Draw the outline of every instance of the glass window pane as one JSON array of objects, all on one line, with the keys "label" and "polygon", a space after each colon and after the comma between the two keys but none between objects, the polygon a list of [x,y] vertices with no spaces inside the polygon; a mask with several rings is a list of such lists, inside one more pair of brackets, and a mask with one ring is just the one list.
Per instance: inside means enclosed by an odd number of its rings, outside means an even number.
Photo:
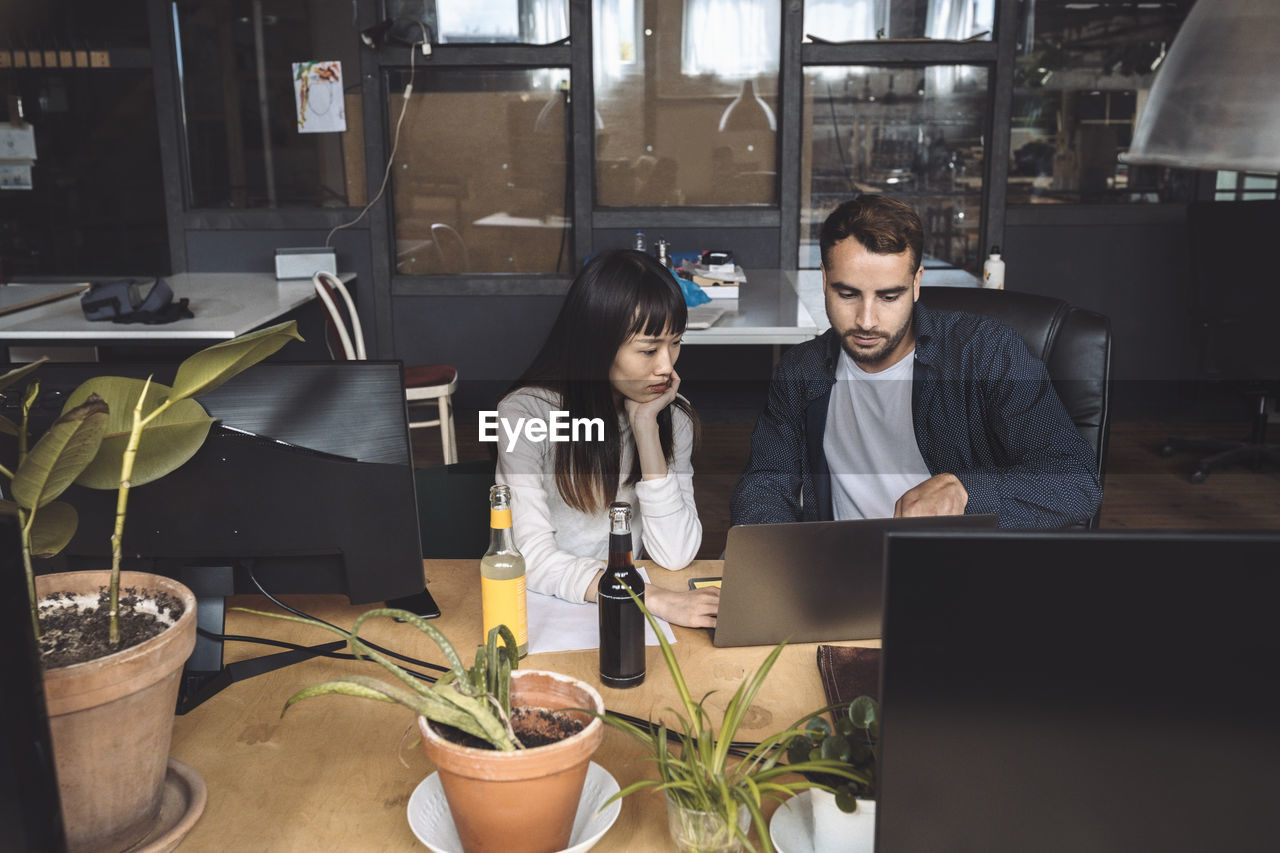
[{"label": "glass window pane", "polygon": [[565,39],[569,34],[568,0],[387,0],[386,7],[388,16],[418,22],[428,27],[435,36],[435,42],[443,44],[476,43],[512,43],[547,44]]},{"label": "glass window pane", "polygon": [[[551,273],[571,269],[571,235],[566,213],[566,193],[568,69],[434,69],[416,76],[393,159],[392,186],[395,221],[395,270],[405,275],[477,273]],[[408,70],[391,73],[388,116],[393,123],[400,118]]]},{"label": "glass window pane", "polygon": [[1276,176],[1253,173],[1246,173],[1244,176],[1244,190],[1269,190],[1274,191],[1277,186],[1277,180]]},{"label": "glass window pane", "polygon": [[824,218],[840,203],[862,192],[887,192],[912,203],[925,223],[925,265],[948,266],[978,272],[985,254],[978,242],[983,166],[983,130],[988,120],[988,71],[979,66],[866,67],[868,66],[807,68],[805,72],[802,135],[800,268],[819,267],[819,231]]},{"label": "glass window pane", "polygon": [[768,0],[593,0],[594,84],[596,99],[596,201],[599,206],[706,205],[773,205],[777,204],[776,119],[780,41],[780,3]]},{"label": "glass window pane", "polygon": [[1135,126],[1159,66],[1193,0],[1149,0],[1121,3],[1083,3],[1072,0],[1030,0],[1022,5],[1023,22],[1017,60],[1010,144],[1011,157],[1008,199],[1010,204],[1063,202],[1114,203],[1189,201],[1194,193],[1193,172],[1157,166],[1130,166],[1117,159],[1129,146]]},{"label": "glass window pane", "polygon": [[[351,6],[344,0],[234,0],[179,0],[176,4],[177,52],[193,208],[239,208],[359,205],[365,202],[364,162],[357,40],[344,30],[313,26],[316,20],[347,20]],[[310,60],[342,62],[342,90],[334,86],[315,91],[314,112],[345,110],[346,132],[299,133],[291,64]]]},{"label": "glass window pane", "polygon": [[805,0],[803,16],[805,39],[834,42],[872,40],[878,38],[930,38],[944,40],[990,40],[993,27],[995,0]]}]

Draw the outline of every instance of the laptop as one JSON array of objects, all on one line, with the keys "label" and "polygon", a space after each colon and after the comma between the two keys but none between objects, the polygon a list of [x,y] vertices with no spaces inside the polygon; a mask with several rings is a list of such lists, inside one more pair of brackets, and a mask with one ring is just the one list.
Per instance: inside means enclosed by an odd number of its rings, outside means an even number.
[{"label": "laptop", "polygon": [[729,529],[721,585],[721,595],[713,643],[717,647],[775,644],[782,641],[809,642],[879,639],[881,627],[885,535],[892,531],[923,530],[970,530],[995,528],[998,520],[995,514],[909,518],[890,518],[733,526]]}]

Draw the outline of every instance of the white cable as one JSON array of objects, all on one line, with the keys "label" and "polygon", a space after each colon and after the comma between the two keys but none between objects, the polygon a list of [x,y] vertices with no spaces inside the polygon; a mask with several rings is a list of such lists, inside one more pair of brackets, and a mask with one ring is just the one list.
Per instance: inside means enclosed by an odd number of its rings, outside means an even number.
[{"label": "white cable", "polygon": [[[329,247],[334,234],[339,230],[350,227],[358,223],[379,200],[385,191],[395,159],[402,124],[406,115],[415,75],[415,46],[411,46],[409,51],[410,69],[410,78],[404,89],[402,108],[396,123],[393,138],[393,142],[379,190],[354,219],[336,226],[329,232],[325,239],[324,246]],[[425,26],[423,26],[423,46],[425,54],[429,42],[427,38]]]}]

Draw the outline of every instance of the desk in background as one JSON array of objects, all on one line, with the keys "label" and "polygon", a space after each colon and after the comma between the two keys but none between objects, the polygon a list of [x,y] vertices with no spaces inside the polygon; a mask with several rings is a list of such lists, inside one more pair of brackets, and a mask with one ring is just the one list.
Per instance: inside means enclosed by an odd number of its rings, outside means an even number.
[{"label": "desk in background", "polygon": [[552,214],[540,217],[520,216],[514,215],[504,211],[498,211],[475,220],[472,224],[476,226],[488,227],[563,229],[569,226],[569,221],[565,216]]},{"label": "desk in background", "polygon": [[775,269],[752,269],[747,272],[748,281],[740,287],[740,296],[733,300],[712,300],[706,307],[727,308],[726,312],[707,329],[688,329],[682,339],[685,344],[763,344],[782,345],[803,343],[819,334],[823,327],[814,318],[821,317],[825,322],[825,310],[820,307],[817,315],[798,292],[796,271]]},{"label": "desk in background", "polygon": [[[705,306],[728,309],[707,329],[688,329],[681,340],[691,344],[771,344],[775,346],[799,344],[819,335],[829,328],[822,289],[822,272],[817,269],[753,269],[747,271],[748,282],[742,286],[737,300],[713,300]],[[931,267],[926,257],[923,283],[932,286],[978,287],[978,279],[964,270]]]},{"label": "desk in background", "polygon": [[[25,346],[37,350],[37,355],[53,347],[76,347],[159,344],[199,348],[230,339],[268,324],[315,299],[314,285],[310,279],[277,281],[272,273],[183,273],[164,277],[172,289],[175,300],[187,297],[194,317],[160,325],[128,324],[85,320],[78,297],[67,298],[0,316],[0,346]],[[340,276],[345,283],[354,280],[354,274],[345,273]]]},{"label": "desk in background", "polygon": [[[377,665],[318,659],[236,683],[176,721],[171,755],[199,771],[208,786],[208,807],[180,848],[185,853],[232,850],[309,851],[320,850],[408,850],[420,848],[407,823],[407,803],[415,787],[434,769],[420,749],[401,739],[412,717],[404,708],[344,697],[322,697],[294,706],[282,720],[279,711],[297,689],[342,674],[385,675]],[[825,704],[813,643],[787,647],[765,683],[740,733],[743,739],[760,740]],[[583,679],[599,689],[608,708],[645,718],[658,716],[679,702],[657,646],[647,648],[647,679],[641,687],[621,691],[600,686],[596,650],[530,655],[520,666],[553,670]],[[767,657],[770,647],[714,648],[708,631],[675,627],[675,652],[696,694],[715,689],[709,703],[717,720],[740,680]],[[465,661],[482,639],[477,560],[429,560],[424,563],[427,582],[443,613],[434,623],[456,644]],[[617,821],[595,851],[671,850],[663,796],[645,792],[625,798]],[[622,787],[656,772],[633,740],[608,728],[594,761],[609,771]],[[228,612],[226,633],[262,636],[311,644],[331,640],[333,635],[263,618]],[[369,625],[368,638],[402,652],[442,664],[438,649],[414,630],[387,624]],[[347,627],[362,607],[351,607],[338,596],[288,596],[289,604]],[[720,561],[701,561],[676,574],[642,561],[655,584],[682,590],[690,577],[720,574]],[[228,659],[258,656],[271,648],[228,643]],[[265,599],[242,595],[232,603],[264,609]]]}]

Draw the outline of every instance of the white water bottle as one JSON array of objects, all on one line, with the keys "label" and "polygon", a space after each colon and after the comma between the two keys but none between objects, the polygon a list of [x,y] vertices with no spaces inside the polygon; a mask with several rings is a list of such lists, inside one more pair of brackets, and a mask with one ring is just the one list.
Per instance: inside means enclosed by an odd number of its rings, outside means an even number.
[{"label": "white water bottle", "polygon": [[990,254],[984,263],[982,287],[992,289],[1004,289],[1005,271],[1005,262],[1001,259],[1000,246],[993,246]]},{"label": "white water bottle", "polygon": [[638,251],[647,251],[646,238],[643,230],[637,230],[634,235],[632,248]]}]

